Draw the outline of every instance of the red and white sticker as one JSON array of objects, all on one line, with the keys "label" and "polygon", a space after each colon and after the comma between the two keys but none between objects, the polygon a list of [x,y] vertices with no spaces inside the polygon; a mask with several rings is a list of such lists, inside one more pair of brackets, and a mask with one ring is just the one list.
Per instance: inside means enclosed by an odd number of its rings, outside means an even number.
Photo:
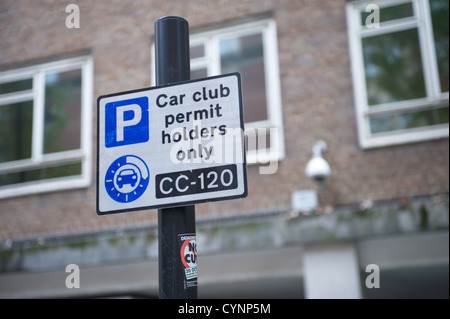
[{"label": "red and white sticker", "polygon": [[197,278],[197,243],[195,235],[181,235],[180,238],[182,244],[180,252],[182,262],[185,268],[185,273],[187,281],[191,279]]}]

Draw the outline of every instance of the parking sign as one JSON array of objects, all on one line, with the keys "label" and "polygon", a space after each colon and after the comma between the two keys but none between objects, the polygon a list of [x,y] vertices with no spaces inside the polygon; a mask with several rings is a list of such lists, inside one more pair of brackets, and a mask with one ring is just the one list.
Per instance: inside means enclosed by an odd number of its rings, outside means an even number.
[{"label": "parking sign", "polygon": [[98,106],[97,157],[97,214],[108,214],[136,210],[191,205],[197,203],[245,197],[247,192],[246,164],[243,138],[244,133],[240,74],[235,73],[225,75],[161,86],[100,96],[97,101]]}]

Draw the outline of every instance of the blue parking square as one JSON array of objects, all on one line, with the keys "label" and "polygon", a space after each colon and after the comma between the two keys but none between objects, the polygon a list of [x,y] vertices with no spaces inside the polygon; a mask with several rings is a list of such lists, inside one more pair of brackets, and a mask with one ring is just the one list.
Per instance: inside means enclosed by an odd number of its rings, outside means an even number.
[{"label": "blue parking square", "polygon": [[105,106],[105,145],[107,148],[146,142],[149,140],[149,136],[148,97],[140,97],[131,99],[107,103]]}]

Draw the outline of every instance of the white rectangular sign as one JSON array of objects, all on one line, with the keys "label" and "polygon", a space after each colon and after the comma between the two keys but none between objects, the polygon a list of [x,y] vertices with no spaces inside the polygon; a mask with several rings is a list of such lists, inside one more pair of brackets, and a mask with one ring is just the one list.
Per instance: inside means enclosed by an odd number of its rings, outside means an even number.
[{"label": "white rectangular sign", "polygon": [[97,214],[117,213],[136,210],[180,206],[204,202],[246,197],[247,193],[247,181],[244,142],[244,129],[242,103],[241,80],[239,72],[230,74],[189,81],[158,87],[154,87],[102,96],[98,97],[97,168]]}]

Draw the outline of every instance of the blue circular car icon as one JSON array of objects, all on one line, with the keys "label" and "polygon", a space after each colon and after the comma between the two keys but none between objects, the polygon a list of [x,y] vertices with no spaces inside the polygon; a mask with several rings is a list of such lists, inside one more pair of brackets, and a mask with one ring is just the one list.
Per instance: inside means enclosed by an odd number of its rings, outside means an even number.
[{"label": "blue circular car icon", "polygon": [[132,187],[134,187],[137,181],[138,177],[136,172],[132,169],[124,169],[124,170],[120,172],[117,176],[117,181],[116,179],[117,185],[120,189],[121,188],[125,185],[129,184]]},{"label": "blue circular car icon", "polygon": [[125,155],[116,159],[109,167],[106,173],[104,182],[105,184],[105,188],[110,198],[120,203],[129,203],[134,201],[143,195],[146,190],[149,183],[149,171],[145,162],[140,158],[134,155]]}]

